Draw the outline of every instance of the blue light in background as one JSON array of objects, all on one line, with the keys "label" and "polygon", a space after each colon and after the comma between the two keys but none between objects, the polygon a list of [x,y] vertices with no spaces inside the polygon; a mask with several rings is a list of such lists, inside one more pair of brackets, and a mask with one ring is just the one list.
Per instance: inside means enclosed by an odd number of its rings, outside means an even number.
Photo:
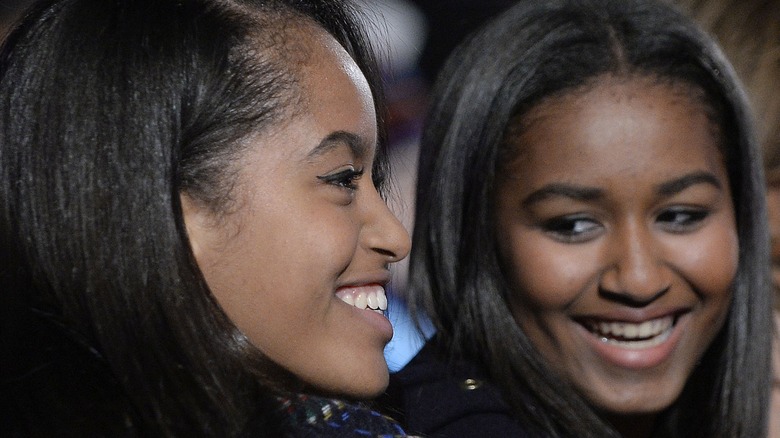
[{"label": "blue light in background", "polygon": [[409,362],[423,346],[426,339],[430,338],[435,332],[432,326],[427,320],[423,322],[422,327],[423,333],[421,334],[414,325],[404,300],[395,294],[388,293],[388,310],[387,315],[393,326],[394,330],[394,334],[393,338],[385,348],[384,354],[390,371],[394,372],[399,370]]}]

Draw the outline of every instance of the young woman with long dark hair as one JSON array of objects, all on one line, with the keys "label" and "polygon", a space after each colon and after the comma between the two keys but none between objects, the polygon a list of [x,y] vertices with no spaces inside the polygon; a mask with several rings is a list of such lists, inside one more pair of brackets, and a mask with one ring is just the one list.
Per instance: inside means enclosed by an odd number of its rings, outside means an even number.
[{"label": "young woman with long dark hair", "polygon": [[0,383],[1,430],[15,436],[348,436],[352,434],[403,434],[397,424],[367,409],[341,401],[371,398],[384,390],[389,376],[382,352],[393,331],[384,315],[388,265],[405,257],[410,247],[407,233],[386,206],[380,192],[385,177],[380,90],[375,63],[353,7],[342,1],[63,0],[43,2],[29,13],[5,43],[0,62],[0,266],[2,289],[2,375]]},{"label": "young woman with long dark hair", "polygon": [[429,318],[437,332],[420,353],[391,380],[387,411],[402,418],[410,431],[440,436],[646,437],[650,436],[751,437],[764,435],[770,387],[771,296],[761,153],[741,86],[717,45],[683,14],[662,2],[642,0],[522,1],[468,38],[451,56],[437,80],[421,148],[409,293],[413,310]]}]

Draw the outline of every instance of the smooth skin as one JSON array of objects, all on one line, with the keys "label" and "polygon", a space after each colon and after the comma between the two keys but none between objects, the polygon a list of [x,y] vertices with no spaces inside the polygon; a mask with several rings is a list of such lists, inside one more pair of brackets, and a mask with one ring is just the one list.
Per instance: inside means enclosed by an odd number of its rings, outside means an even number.
[{"label": "smooth skin", "polygon": [[[602,76],[583,88],[544,100],[523,118],[523,128],[509,142],[520,154],[506,167],[496,195],[497,234],[503,266],[513,287],[509,300],[513,316],[548,363],[626,436],[647,436],[651,431],[655,415],[675,402],[699,360],[725,321],[738,262],[738,240],[728,176],[718,145],[717,132],[692,88],[651,78]],[[618,336],[594,329],[598,324],[627,323],[635,329],[647,321],[673,321],[673,327],[645,342],[614,342]]]},{"label": "smooth skin", "polygon": [[392,336],[392,327],[386,317],[374,311],[359,309],[337,298],[336,292],[364,286],[385,286],[390,279],[389,264],[403,259],[411,249],[408,233],[386,205],[372,182],[377,136],[374,103],[367,81],[352,59],[335,40],[321,29],[310,26],[297,32],[310,52],[300,74],[304,108],[298,109],[288,122],[271,133],[251,138],[245,155],[239,161],[235,190],[236,210],[219,219],[184,195],[185,220],[197,261],[214,296],[239,329],[269,358],[321,392],[364,398],[377,396],[388,385],[388,370],[382,351]]}]

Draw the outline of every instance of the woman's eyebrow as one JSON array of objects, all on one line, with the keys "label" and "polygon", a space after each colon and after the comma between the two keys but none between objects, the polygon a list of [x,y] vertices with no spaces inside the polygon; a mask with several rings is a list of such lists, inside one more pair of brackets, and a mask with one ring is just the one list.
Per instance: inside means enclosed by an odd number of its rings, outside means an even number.
[{"label": "woman's eyebrow", "polygon": [[580,186],[571,184],[554,183],[545,186],[533,192],[522,201],[524,207],[555,197],[565,197],[582,201],[591,201],[603,197],[603,190],[595,188]]},{"label": "woman's eyebrow", "polygon": [[713,186],[718,189],[723,189],[721,181],[711,172],[703,171],[698,171],[683,176],[674,180],[660,184],[657,190],[658,194],[665,197],[671,196],[681,192],[689,187],[698,184],[708,184]]},{"label": "woman's eyebrow", "polygon": [[306,155],[308,159],[313,159],[326,153],[338,147],[347,146],[356,158],[364,158],[368,153],[369,147],[363,139],[357,134],[346,131],[335,131],[328,135]]}]

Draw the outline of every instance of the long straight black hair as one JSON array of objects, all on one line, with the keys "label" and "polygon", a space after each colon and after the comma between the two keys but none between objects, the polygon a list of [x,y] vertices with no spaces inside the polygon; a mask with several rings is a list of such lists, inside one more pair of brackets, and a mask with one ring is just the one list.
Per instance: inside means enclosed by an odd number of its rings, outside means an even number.
[{"label": "long straight black hair", "polygon": [[547,97],[578,88],[601,75],[637,75],[683,84],[703,92],[704,100],[720,127],[736,215],[740,248],[738,272],[733,287],[733,299],[726,323],[693,373],[679,400],[662,415],[656,430],[661,436],[751,437],[764,435],[770,383],[771,293],[769,287],[768,239],[761,160],[742,88],[718,47],[687,18],[670,6],[650,0],[524,0],[467,39],[450,57],[434,86],[432,108],[422,140],[410,276],[412,312],[425,312],[435,325],[439,350],[450,359],[465,358],[480,363],[503,391],[517,418],[541,436],[605,437],[618,435],[580,395],[559,381],[514,320],[507,306],[508,285],[499,268],[492,201],[503,158],[518,151],[506,150],[506,132],[524,113]]},{"label": "long straight black hair", "polygon": [[229,436],[238,432],[270,392],[296,389],[295,380],[266,360],[232,324],[212,296],[191,252],[183,221],[179,195],[185,193],[220,212],[230,201],[234,161],[240,158],[241,138],[264,130],[296,114],[297,105],[306,100],[297,87],[298,65],[306,49],[292,32],[304,23],[323,27],[350,53],[371,84],[382,134],[382,101],[376,64],[354,8],[344,0],[59,0],[41,2],[7,38],[0,56],[0,272],[3,299],[26,303],[49,315],[103,359],[131,401],[139,432],[154,436]]}]

